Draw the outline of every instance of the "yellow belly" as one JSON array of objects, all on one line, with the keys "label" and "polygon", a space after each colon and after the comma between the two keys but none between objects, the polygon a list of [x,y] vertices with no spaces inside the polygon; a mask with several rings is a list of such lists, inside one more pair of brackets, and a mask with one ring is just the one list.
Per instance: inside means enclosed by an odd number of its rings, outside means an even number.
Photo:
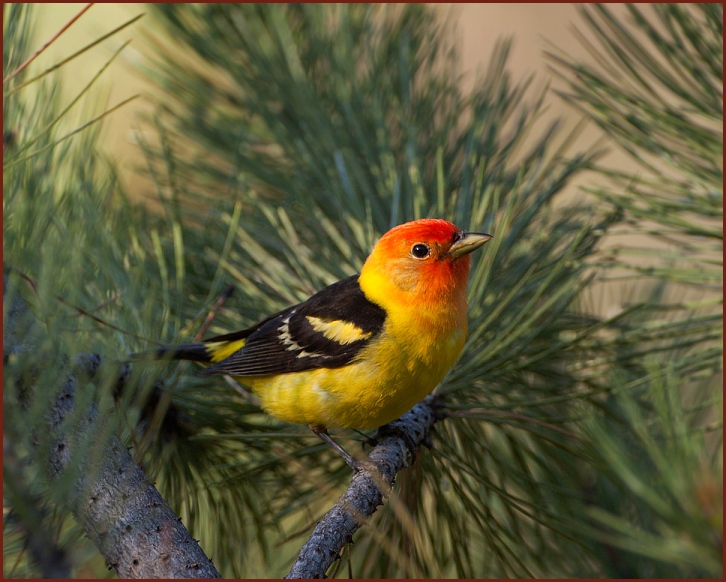
[{"label": "yellow belly", "polygon": [[342,368],[330,369],[323,368],[268,377],[242,377],[237,379],[251,388],[260,399],[264,410],[272,416],[286,422],[359,429],[375,428],[394,420],[409,410],[435,388],[458,357],[464,345],[466,328],[455,327],[429,338],[417,337],[414,343],[408,338],[395,339],[384,333],[380,341],[364,349],[352,363]]}]

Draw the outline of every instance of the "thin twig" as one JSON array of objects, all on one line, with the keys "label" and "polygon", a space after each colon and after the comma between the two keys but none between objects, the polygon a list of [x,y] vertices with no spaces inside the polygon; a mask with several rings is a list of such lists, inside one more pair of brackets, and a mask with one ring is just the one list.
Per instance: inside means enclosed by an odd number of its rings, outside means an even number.
[{"label": "thin twig", "polygon": [[[153,341],[146,338],[120,328],[93,314],[89,311],[72,304],[59,295],[55,295],[56,299],[67,306],[77,311],[78,315],[83,315],[92,319],[103,326],[111,328],[124,334],[144,341]],[[11,271],[18,274],[18,276],[28,283],[35,295],[38,296],[37,283],[31,277],[14,267],[10,266],[5,266],[6,271]],[[92,311],[96,311],[110,302],[118,299],[121,295],[115,294],[111,299],[93,308]],[[155,342],[160,346],[165,345],[160,342]],[[87,332],[88,330],[82,330]]]},{"label": "thin twig", "polygon": [[223,304],[226,299],[231,295],[234,290],[234,286],[230,284],[226,287],[210,310],[203,324],[197,333],[194,338],[194,342],[200,341],[211,324],[216,314]]},{"label": "thin twig", "polygon": [[38,50],[24,62],[13,72],[3,79],[3,85],[13,78],[23,70],[49,46],[95,3],[89,3],[83,8],[68,22],[50,39]]},{"label": "thin twig", "polygon": [[109,299],[101,303],[92,309],[88,310],[88,313],[92,313],[97,311],[114,302],[121,298],[121,294],[116,292],[115,291]]},{"label": "thin twig", "polygon": [[[65,305],[75,310],[80,314],[88,317],[100,324],[111,328],[124,334],[141,340],[148,341],[148,338],[138,335],[118,327],[89,312],[82,308],[72,304],[57,294],[55,298]],[[154,342],[163,347],[164,344],[160,342]]]}]

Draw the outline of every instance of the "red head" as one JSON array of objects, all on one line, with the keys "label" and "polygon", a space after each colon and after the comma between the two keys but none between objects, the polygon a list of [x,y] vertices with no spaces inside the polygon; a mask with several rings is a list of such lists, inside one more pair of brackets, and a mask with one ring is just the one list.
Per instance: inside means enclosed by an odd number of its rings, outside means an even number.
[{"label": "red head", "polygon": [[470,258],[468,254],[492,238],[489,234],[464,232],[453,224],[441,219],[422,219],[396,226],[381,237],[364,265],[361,274],[361,285],[369,298],[384,305],[392,301],[398,304],[402,302],[424,306],[429,305],[436,306],[443,302],[456,303],[465,302],[466,285],[469,272]]}]

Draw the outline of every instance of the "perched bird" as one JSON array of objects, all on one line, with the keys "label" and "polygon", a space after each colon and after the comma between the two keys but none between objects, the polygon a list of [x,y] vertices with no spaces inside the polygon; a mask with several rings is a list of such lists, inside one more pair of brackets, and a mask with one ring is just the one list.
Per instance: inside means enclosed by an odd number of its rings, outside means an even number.
[{"label": "perched bird", "polygon": [[461,354],[467,334],[467,283],[471,253],[491,239],[491,234],[465,232],[442,219],[423,219],[396,226],[381,237],[358,274],[330,285],[303,302],[273,314],[248,329],[211,338],[199,343],[165,347],[156,351],[154,357],[197,361],[208,365],[201,375],[224,374],[235,378],[252,389],[266,412],[282,421],[307,424],[322,439],[338,451],[355,470],[358,462],[328,436],[326,428],[336,427],[362,429],[377,428],[401,416],[433,390]]}]

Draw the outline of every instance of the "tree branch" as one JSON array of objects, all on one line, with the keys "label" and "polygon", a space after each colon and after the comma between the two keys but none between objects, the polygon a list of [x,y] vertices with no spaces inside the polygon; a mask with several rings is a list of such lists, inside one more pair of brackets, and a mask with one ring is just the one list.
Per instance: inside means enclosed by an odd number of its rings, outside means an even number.
[{"label": "tree branch", "polygon": [[[75,482],[66,504],[92,541],[121,578],[217,578],[221,576],[201,549],[117,437],[113,436],[103,444],[100,467],[94,468],[87,458],[79,461],[78,455],[88,451],[87,443],[99,434],[99,416],[94,406],[90,406],[80,414],[76,407],[76,387],[84,384],[76,378],[92,378],[101,365],[101,359],[98,355],[81,354],[73,359],[73,368],[51,406],[49,432],[50,454],[47,460],[49,473],[54,481],[66,477],[69,469]],[[4,334],[4,357],[9,357],[31,349],[39,336],[38,327],[24,301],[17,295],[8,309]],[[3,294],[6,300],[7,280],[5,276]]]},{"label": "tree branch", "polygon": [[426,444],[430,433],[438,418],[434,395],[430,395],[410,411],[397,420],[381,428],[376,436],[378,443],[369,454],[369,460],[375,467],[367,468],[355,474],[348,489],[340,498],[336,504],[317,525],[309,539],[303,547],[286,578],[290,579],[305,578],[322,578],[338,556],[343,547],[352,540],[353,535],[379,507],[395,482],[395,475],[413,461],[421,444]]}]

